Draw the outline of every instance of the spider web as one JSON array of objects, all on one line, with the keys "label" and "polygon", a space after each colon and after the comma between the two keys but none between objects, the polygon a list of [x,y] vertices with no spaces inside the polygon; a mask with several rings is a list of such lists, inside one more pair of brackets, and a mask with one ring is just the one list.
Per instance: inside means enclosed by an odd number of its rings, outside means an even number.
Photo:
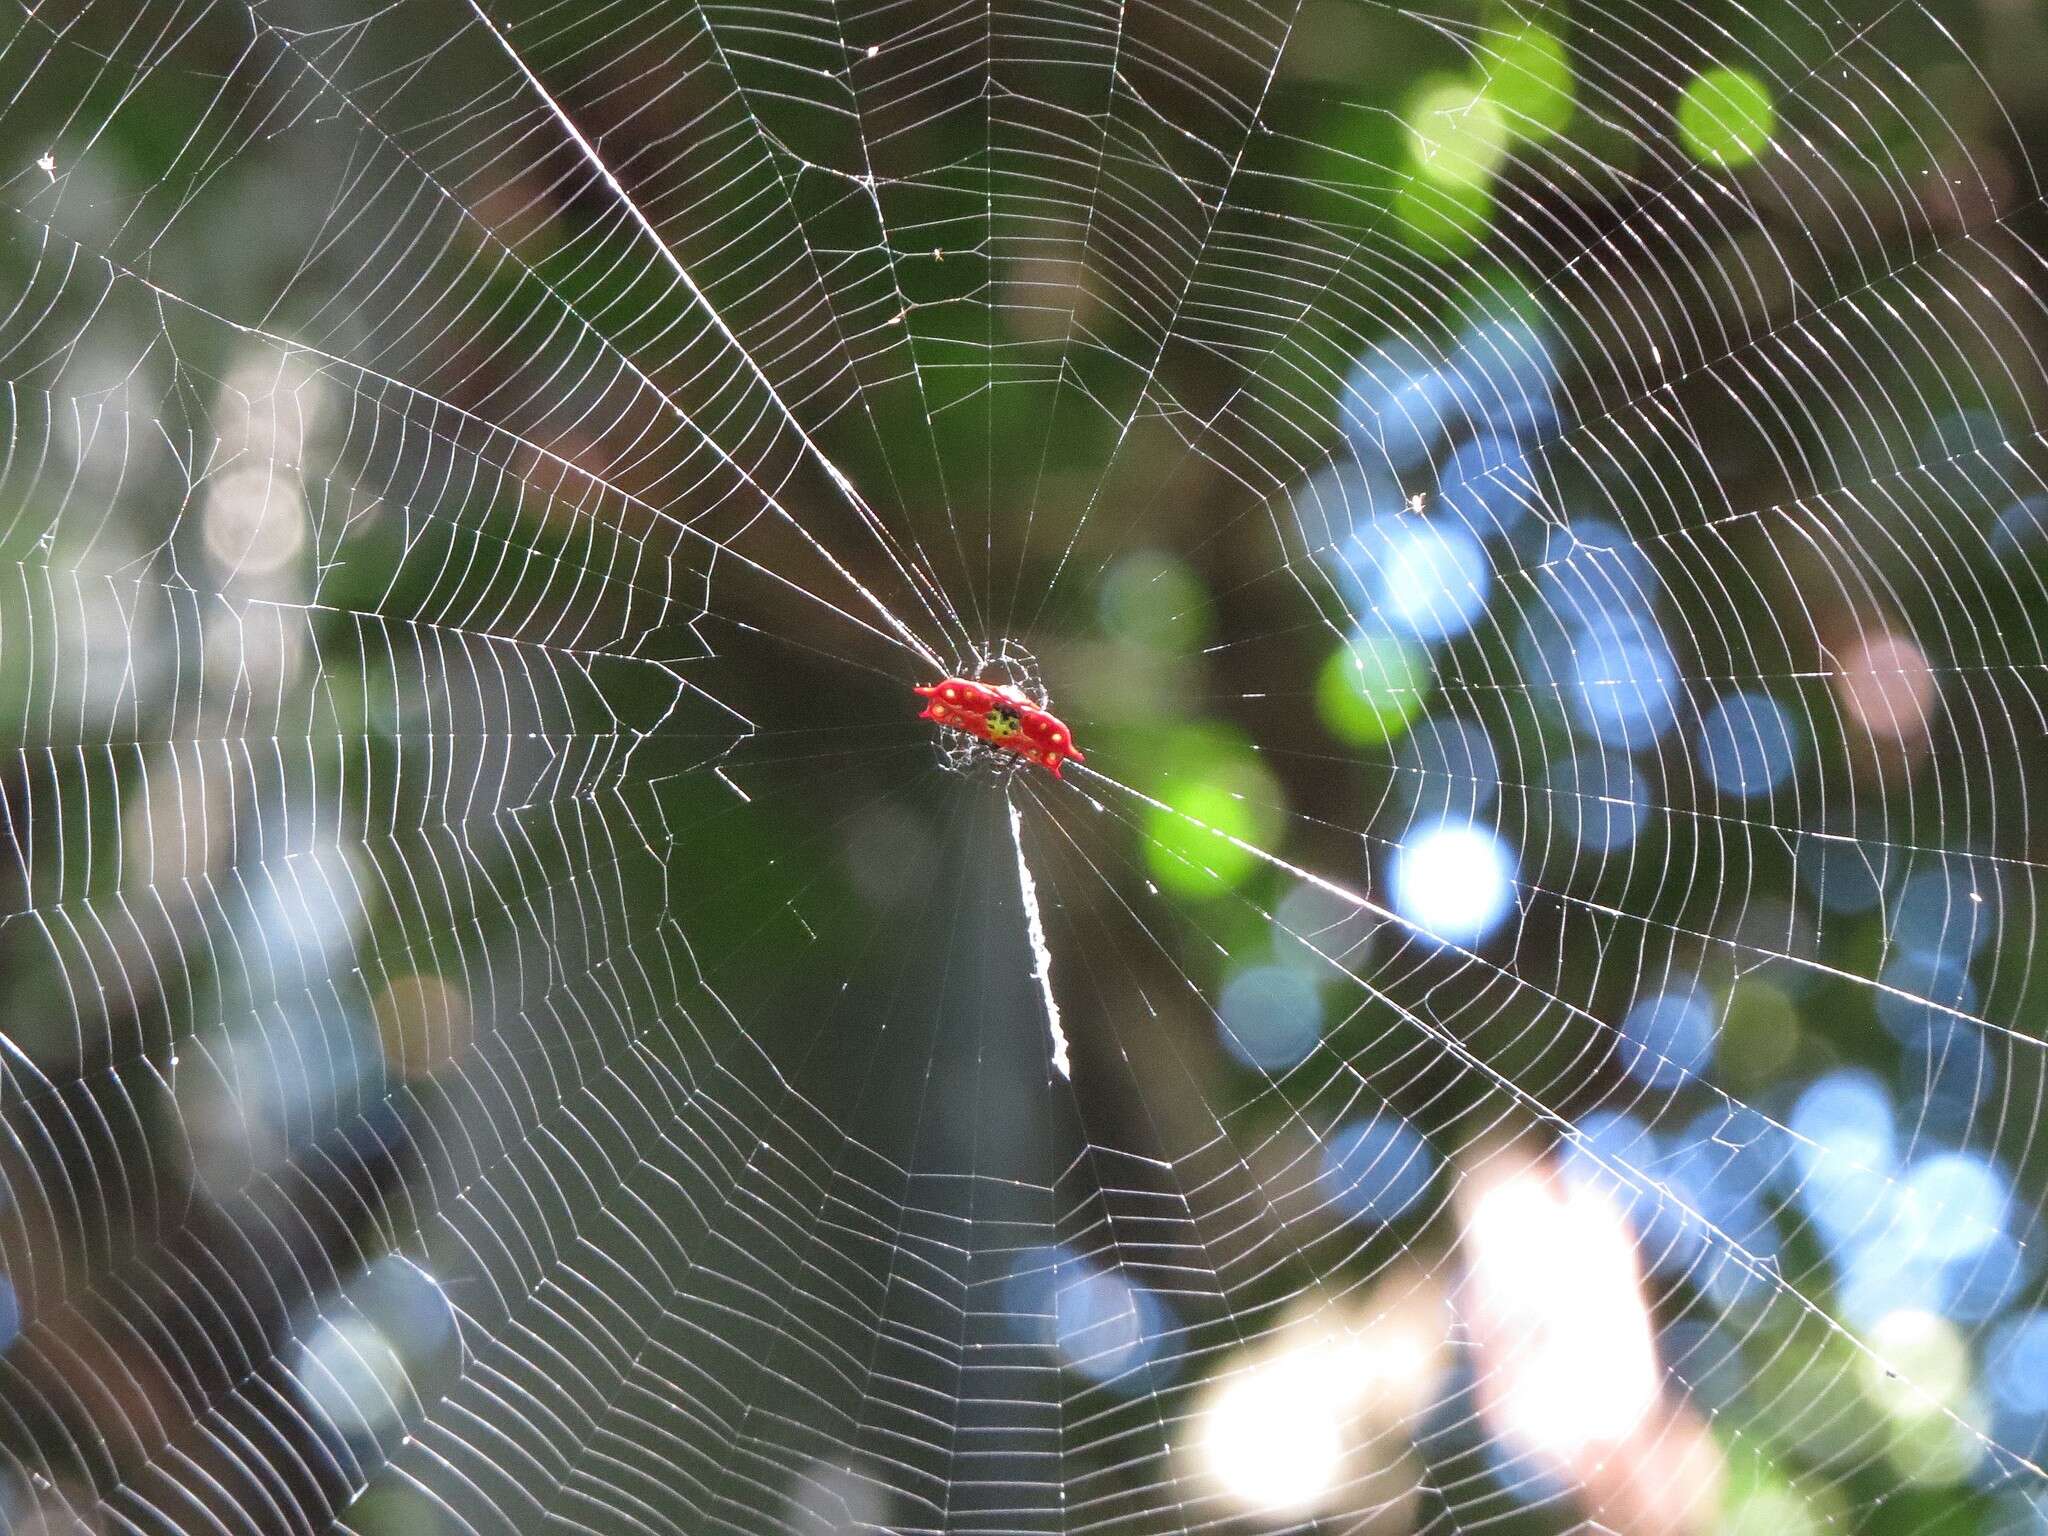
[{"label": "spider web", "polygon": [[[2041,1530],[2048,1514],[2036,759],[2044,741],[2041,196],[2025,151],[2040,19],[2001,4],[1399,5],[1158,0],[38,2],[0,22],[5,204],[0,714],[6,721],[0,1056],[0,1526],[25,1530],[238,1531]],[[910,686],[957,673],[1043,697],[1089,754],[1059,781],[917,723]]]}]

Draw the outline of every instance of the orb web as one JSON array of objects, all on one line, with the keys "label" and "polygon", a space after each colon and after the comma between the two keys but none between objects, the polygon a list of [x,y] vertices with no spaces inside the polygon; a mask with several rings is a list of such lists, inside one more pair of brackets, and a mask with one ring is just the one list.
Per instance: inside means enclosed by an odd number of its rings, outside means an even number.
[{"label": "orb web", "polygon": [[[0,457],[0,1527],[103,1532],[2029,1531],[2048,1523],[2037,799],[2048,491],[2042,480],[2040,17],[2007,3],[1523,4],[525,0],[41,0],[0,21],[4,452]],[[908,690],[956,674],[1049,698],[1090,753],[1066,775],[949,771]]]}]

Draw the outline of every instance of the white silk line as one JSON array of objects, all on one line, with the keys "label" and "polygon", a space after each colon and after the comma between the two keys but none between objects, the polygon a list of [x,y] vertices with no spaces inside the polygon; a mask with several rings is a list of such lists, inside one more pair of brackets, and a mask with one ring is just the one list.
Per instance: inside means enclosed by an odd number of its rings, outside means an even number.
[{"label": "white silk line", "polygon": [[[477,0],[468,0],[469,9],[610,191],[722,337],[765,390],[812,458],[821,466],[881,546],[885,555],[923,601],[921,590],[877,517],[848,477],[812,439],[750,353],[587,136]],[[940,656],[805,527],[778,499],[663,392],[657,390],[676,415],[690,425],[704,444],[762,495],[767,506],[793,528],[879,615],[901,639],[942,675],[948,669]],[[924,606],[935,622],[940,622],[927,601]]]},{"label": "white silk line", "polygon": [[1035,881],[1026,859],[1022,839],[1021,815],[1015,801],[1008,805],[1009,821],[1016,853],[1021,896],[1026,915],[1028,939],[1034,956],[1033,977],[1038,981],[1045,1007],[1052,1048],[1051,1064],[1063,1080],[1071,1080],[1069,1045],[1052,985],[1051,973],[1052,959],[1045,934]]}]

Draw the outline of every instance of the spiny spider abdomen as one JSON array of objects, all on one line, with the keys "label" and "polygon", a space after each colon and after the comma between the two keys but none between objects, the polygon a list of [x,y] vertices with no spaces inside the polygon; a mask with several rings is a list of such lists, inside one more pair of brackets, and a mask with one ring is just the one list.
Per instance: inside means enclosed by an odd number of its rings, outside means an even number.
[{"label": "spiny spider abdomen", "polygon": [[953,677],[931,685],[919,686],[914,691],[929,702],[920,717],[973,736],[1038,763],[1060,778],[1062,761],[1086,762],[1082,753],[1074,746],[1071,732],[1063,722],[1016,691]]}]

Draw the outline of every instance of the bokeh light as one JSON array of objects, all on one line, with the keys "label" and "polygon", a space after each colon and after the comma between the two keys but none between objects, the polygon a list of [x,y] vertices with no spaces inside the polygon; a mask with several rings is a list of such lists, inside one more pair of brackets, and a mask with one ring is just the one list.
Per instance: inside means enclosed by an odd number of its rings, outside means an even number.
[{"label": "bokeh light", "polygon": [[366,1319],[348,1314],[320,1318],[296,1350],[290,1373],[317,1419],[345,1438],[373,1443],[395,1434],[410,1394],[403,1362],[380,1330]]},{"label": "bokeh light", "polygon": [[1343,428],[1363,464],[1384,464],[1396,471],[1410,470],[1425,460],[1443,434],[1453,394],[1452,384],[1415,344],[1404,341],[1389,341],[1369,347],[1352,368],[1339,403]]},{"label": "bokeh light", "polygon": [[1380,632],[1365,631],[1332,652],[1318,674],[1315,696],[1318,714],[1326,728],[1340,740],[1355,746],[1380,744],[1399,736],[1426,704],[1431,679],[1426,654],[1415,641]]},{"label": "bokeh light", "polygon": [[1856,1236],[1881,1216],[1889,1204],[1897,1155],[1897,1134],[1892,1100],[1876,1076],[1859,1068],[1827,1073],[1808,1086],[1795,1102],[1787,1122],[1795,1137],[1793,1165],[1797,1172],[1796,1195],[1809,1217],[1835,1241]]},{"label": "bokeh light", "polygon": [[1483,612],[1491,580],[1487,556],[1476,538],[1459,526],[1432,519],[1402,518],[1391,520],[1382,533],[1375,558],[1379,576],[1376,612],[1393,626],[1426,642],[1446,640],[1466,633]]},{"label": "bokeh light", "polygon": [[1506,533],[1522,525],[1542,499],[1536,468],[1512,438],[1490,433],[1461,441],[1448,458],[1439,476],[1440,509],[1476,534],[1487,536]]},{"label": "bokeh light", "polygon": [[1902,881],[1888,904],[1893,942],[1902,949],[1941,957],[1952,964],[1967,964],[1981,954],[1993,935],[1995,908],[1986,898],[1986,882],[1971,865],[1945,863],[1917,869]]},{"label": "bokeh light", "polygon": [[1545,771],[1544,786],[1553,823],[1567,840],[1590,855],[1601,855],[1627,848],[1640,836],[1652,813],[1648,783],[1627,756],[1595,750],[1562,757]]},{"label": "bokeh light", "polygon": [[1677,105],[1677,119],[1680,138],[1689,156],[1715,166],[1742,166],[1755,160],[1770,143],[1778,124],[1774,98],[1767,84],[1753,72],[1737,68],[1717,67],[1699,73],[1686,84]]},{"label": "bokeh light", "polygon": [[1929,1152],[1913,1160],[1899,1189],[1896,1240],[1932,1261],[1945,1264],[1978,1256],[2003,1230],[2011,1192],[2005,1178],[1989,1161],[1973,1153],[1951,1150]]},{"label": "bokeh light", "polygon": [[1408,832],[1389,860],[1388,887],[1394,909],[1427,935],[1451,944],[1472,944],[1489,936],[1515,906],[1515,859],[1499,835],[1460,817],[1422,822]]},{"label": "bokeh light", "polygon": [[1250,1516],[1263,1527],[1319,1515],[1363,1520],[1360,1530],[1403,1530],[1414,1497],[1416,1464],[1411,1460],[1419,1419],[1434,1402],[1446,1368],[1455,1318],[1437,1282],[1410,1265],[1395,1265],[1349,1306],[1310,1294],[1291,1307],[1267,1336],[1227,1357],[1196,1400],[1186,1462],[1189,1474],[1222,1496],[1228,1514]]},{"label": "bokeh light", "polygon": [[1569,125],[1575,112],[1576,92],[1568,51],[1560,35],[1546,26],[1531,23],[1485,38],[1482,61],[1485,96],[1499,107],[1510,130],[1525,138],[1539,141],[1557,135]]},{"label": "bokeh light", "polygon": [[1678,689],[1677,662],[1660,630],[1652,622],[1598,617],[1571,635],[1560,669],[1567,682],[1569,706],[1578,721],[1603,745],[1634,751],[1651,744],[1675,724]]},{"label": "bokeh light", "polygon": [[1243,1064],[1267,1072],[1283,1070],[1303,1060],[1317,1046],[1322,1026],[1322,1005],[1315,983],[1299,968],[1277,965],[1254,966],[1233,977],[1223,988],[1218,1010],[1218,1033],[1224,1047]]},{"label": "bokeh light", "polygon": [[1696,978],[1675,978],[1665,983],[1662,990],[1644,996],[1630,1007],[1620,1025],[1619,1059],[1625,1072],[1646,1086],[1663,1089],[1681,1087],[1713,1057],[1717,1027],[1715,1001]]},{"label": "bokeh light", "polygon": [[1391,1108],[1382,1108],[1364,1117],[1346,1122],[1329,1136],[1323,1147],[1321,1180],[1331,1197],[1346,1211],[1379,1224],[1398,1220],[1413,1211],[1426,1195],[1433,1177],[1434,1158],[1420,1131]]},{"label": "bokeh light", "polygon": [[1168,651],[1187,651],[1199,647],[1209,638],[1213,615],[1208,593],[1198,576],[1185,562],[1158,550],[1135,551],[1116,560],[1106,574],[1100,597],[1101,622],[1108,633],[1134,643]]},{"label": "bokeh light", "polygon": [[2048,1310],[2029,1309],[2010,1316],[1991,1333],[1984,1348],[1986,1386],[2001,1407],[2023,1414],[2048,1414]]},{"label": "bokeh light", "polygon": [[1471,1269],[1472,1328],[1481,1368],[1480,1397],[1489,1421],[1505,1442],[1563,1474],[1581,1468],[1637,1431],[1657,1403],[1660,1379],[1631,1234],[1606,1192],[1592,1182],[1557,1182],[1540,1166],[1504,1154],[1470,1169],[1460,1192],[1464,1249]]},{"label": "bokeh light", "polygon": [[1910,1045],[1930,1037],[1944,1039],[1955,1022],[1971,1020],[1979,1006],[1978,990],[1970,974],[1968,953],[1959,956],[1938,949],[1912,948],[1897,950],[1877,974],[1881,989],[1874,1000],[1877,1016],[1895,1038]]},{"label": "bokeh light", "polygon": [[1095,1382],[1120,1382],[1133,1391],[1148,1388],[1161,1368],[1160,1353],[1175,1323],[1166,1301],[1152,1290],[1134,1283],[1118,1266],[1105,1265],[1059,1244],[1029,1249],[1018,1255],[1005,1287],[1005,1304],[1025,1339],[1053,1348],[1066,1367]]},{"label": "bokeh light", "polygon": [[1557,401],[1562,378],[1553,340],[1546,327],[1510,298],[1492,297],[1485,304],[1490,312],[1462,329],[1449,364],[1459,422],[1476,436],[1492,435],[1525,446],[1552,433],[1562,416]]},{"label": "bokeh light", "polygon": [[1372,911],[1313,882],[1300,880],[1292,885],[1273,912],[1272,952],[1276,962],[1300,969],[1319,984],[1330,978],[1332,964],[1354,974],[1363,968],[1382,919]]},{"label": "bokeh light", "polygon": [[1800,729],[1787,707],[1765,692],[1747,690],[1721,696],[1705,714],[1698,747],[1701,769],[1708,783],[1721,794],[1745,799],[1767,795],[1783,787],[1797,770],[1800,753]]},{"label": "bokeh light", "polygon": [[1799,838],[1795,851],[1795,869],[1801,885],[1823,911],[1851,917],[1872,911],[1883,901],[1884,859],[1859,838],[1847,833],[1810,833]]},{"label": "bokeh light", "polygon": [[1922,648],[1909,636],[1881,630],[1862,633],[1847,646],[1835,684],[1845,714],[1855,725],[1875,738],[1902,746],[1922,744],[1930,734],[1937,695],[1936,677]]},{"label": "bokeh light", "polygon": [[1152,766],[1157,775],[1156,804],[1146,806],[1143,816],[1146,869],[1159,886],[1179,896],[1204,900],[1222,897],[1249,879],[1261,864],[1252,849],[1263,847],[1281,821],[1285,810],[1278,785],[1237,737],[1225,731],[1191,728],[1154,739]]},{"label": "bokeh light", "polygon": [[1232,1499],[1254,1512],[1271,1517],[1288,1517],[1312,1511],[1343,1475],[1344,1447],[1339,1417],[1348,1394],[1335,1362],[1304,1350],[1291,1351],[1220,1380],[1201,1417],[1203,1458],[1212,1476]]},{"label": "bokeh light", "polygon": [[1460,186],[1489,181],[1508,154],[1512,130],[1500,107],[1481,85],[1458,76],[1439,76],[1424,81],[1417,91],[1407,116],[1412,151],[1423,175],[1434,181]]}]

